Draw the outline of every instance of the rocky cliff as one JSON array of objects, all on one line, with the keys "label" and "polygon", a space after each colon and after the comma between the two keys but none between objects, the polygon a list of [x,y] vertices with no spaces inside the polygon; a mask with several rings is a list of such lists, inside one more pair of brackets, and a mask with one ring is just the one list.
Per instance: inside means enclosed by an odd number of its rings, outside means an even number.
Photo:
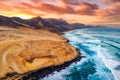
[{"label": "rocky cliff", "polygon": [[[32,29],[28,28],[22,27],[19,26],[19,29],[2,26],[0,28],[0,78],[3,79],[10,79],[4,77],[8,77],[8,74],[12,74],[15,73],[18,75],[26,74],[27,73],[36,71],[47,67],[56,66],[63,64],[66,62],[70,61],[78,57],[78,52],[77,54],[76,48],[67,43],[67,39],[63,37],[56,34],[52,33],[48,31]],[[14,78],[15,80],[15,77]]]}]

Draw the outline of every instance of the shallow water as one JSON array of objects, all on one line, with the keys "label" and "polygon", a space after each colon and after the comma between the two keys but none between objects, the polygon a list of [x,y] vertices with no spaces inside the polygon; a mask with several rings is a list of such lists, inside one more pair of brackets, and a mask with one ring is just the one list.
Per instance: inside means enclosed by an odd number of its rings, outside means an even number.
[{"label": "shallow water", "polygon": [[87,29],[72,30],[74,31],[65,32],[64,36],[70,40],[70,44],[71,44],[76,47],[79,48],[83,56],[86,56],[86,58],[84,58],[79,62],[71,64],[70,66],[65,69],[64,69],[59,72],[57,72],[57,71],[41,79],[44,80],[120,80],[120,28],[85,28]]}]

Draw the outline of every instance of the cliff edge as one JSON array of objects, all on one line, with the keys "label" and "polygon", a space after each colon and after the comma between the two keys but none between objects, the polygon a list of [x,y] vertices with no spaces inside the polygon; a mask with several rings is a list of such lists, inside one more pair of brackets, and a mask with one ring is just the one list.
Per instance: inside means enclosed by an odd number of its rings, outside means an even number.
[{"label": "cliff edge", "polygon": [[6,76],[6,74],[11,73],[25,74],[26,73],[38,70],[48,67],[53,66],[57,66],[65,63],[66,62],[70,61],[78,57],[78,54],[75,47],[71,46],[68,42],[67,44],[67,39],[59,35],[52,33],[48,31],[40,30],[36,30],[28,28],[26,28],[22,27],[18,29],[15,28],[3,27],[1,25],[0,30],[0,78],[2,78]]}]

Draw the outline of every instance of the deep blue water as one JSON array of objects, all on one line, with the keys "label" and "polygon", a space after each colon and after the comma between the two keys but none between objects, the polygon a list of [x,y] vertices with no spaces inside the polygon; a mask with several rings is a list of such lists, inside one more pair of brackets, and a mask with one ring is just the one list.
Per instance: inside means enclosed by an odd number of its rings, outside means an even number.
[{"label": "deep blue water", "polygon": [[120,80],[120,28],[85,28],[87,29],[72,30],[74,31],[65,32],[64,36],[70,40],[70,44],[71,44],[76,47],[79,48],[83,56],[86,56],[86,58],[84,58],[80,61],[76,63],[71,64],[70,66],[65,69],[64,69],[59,72],[57,72],[57,71],[43,78],[42,80]]}]

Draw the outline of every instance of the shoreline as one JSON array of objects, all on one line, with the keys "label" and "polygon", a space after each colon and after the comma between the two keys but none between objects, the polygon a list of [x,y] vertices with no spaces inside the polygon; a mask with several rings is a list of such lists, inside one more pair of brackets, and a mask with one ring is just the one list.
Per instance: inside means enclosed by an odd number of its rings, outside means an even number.
[{"label": "shoreline", "polygon": [[84,59],[84,56],[80,56],[80,54],[82,53],[78,52],[78,57],[77,57],[74,59],[70,61],[64,63],[64,64],[57,66],[53,66],[45,68],[38,70],[32,71],[24,74],[20,74],[13,72],[15,73],[10,73],[6,74],[6,76],[0,79],[1,80],[15,79],[22,80],[27,80],[31,79],[34,80],[42,78],[50,74],[55,71],[59,71],[66,68],[67,67],[73,63],[76,62],[80,61],[83,57]]},{"label": "shoreline", "polygon": [[[57,53],[56,52],[60,54],[59,52],[60,51],[58,50],[63,48],[63,53],[61,50],[61,54],[62,52],[65,56],[67,54],[67,52],[70,53],[72,53],[67,56],[74,54],[78,56],[74,57],[74,58],[73,57],[74,55],[70,58],[73,58],[73,59],[69,60],[69,58],[65,57],[67,58],[63,57],[63,59],[66,59],[63,64],[53,65],[46,67],[34,69],[30,71],[24,73],[20,73],[16,71],[13,71],[12,73],[12,71],[6,74],[2,77],[1,76],[0,80],[11,80],[15,79],[22,80],[30,79],[34,80],[42,78],[51,73],[55,71],[59,71],[67,67],[74,62],[80,61],[81,60],[83,56],[81,56],[80,50],[76,48],[70,44],[69,45],[69,40],[66,38],[64,36],[49,32],[50,31],[46,31],[40,30],[36,32],[36,30],[31,29],[27,29],[30,31],[26,31],[22,29],[18,29],[18,32],[16,29],[16,32],[12,31],[14,32],[11,32],[11,34],[7,34],[8,33],[4,32],[5,35],[9,35],[13,36],[12,34],[17,33],[16,34],[16,36],[20,36],[18,35],[23,34],[21,35],[26,34],[20,38],[23,39],[25,38],[23,37],[27,37],[25,36],[29,37],[24,39],[32,40],[34,41],[30,43],[34,43],[32,45],[35,45],[35,41],[32,39],[36,39],[35,40],[37,39],[35,38],[34,37],[39,36],[38,39],[39,37],[41,38],[37,40],[42,40],[43,40],[43,43],[45,42],[44,40],[45,40],[44,37],[46,37],[46,39],[49,39],[48,41],[45,41],[49,43],[49,45],[54,47],[55,46],[61,44],[62,44],[61,47],[57,48],[58,47],[55,47],[56,51],[55,53]],[[11,66],[7,68],[10,68],[8,69],[14,70]],[[28,32],[32,32],[35,34],[32,34],[32,35]],[[47,49],[45,50],[48,50],[49,46],[45,48]],[[6,37],[10,37],[8,36],[3,37],[6,39]],[[55,42],[62,42],[58,44],[58,43]],[[26,45],[29,46],[31,46],[30,44]],[[49,42],[49,41],[50,40],[50,41],[54,41],[53,42]],[[39,46],[43,44],[41,44],[40,42]],[[20,33],[19,32],[20,30],[22,32]],[[10,40],[14,40],[12,39],[10,38]],[[56,43],[55,45],[52,43]],[[42,46],[41,49],[43,48],[44,51],[44,49]],[[60,56],[62,55],[58,55],[58,57]],[[21,45],[18,46],[22,47]],[[33,37],[32,37],[33,35],[35,36]],[[48,36],[49,34],[50,36],[50,37]],[[66,48],[63,47],[67,46],[66,47]],[[32,48],[30,47],[30,48],[31,50]],[[12,44],[11,41],[10,43]],[[44,46],[46,45],[43,45],[43,47]],[[7,39],[6,41],[8,41]],[[4,45],[6,45],[5,43]],[[28,49],[29,51],[29,47]],[[68,51],[66,52],[64,51]],[[57,54],[53,54],[55,55]],[[42,35],[43,34],[45,35]],[[51,50],[51,47],[50,48]],[[26,57],[25,58],[26,60]],[[61,59],[62,61],[62,58]]]}]

